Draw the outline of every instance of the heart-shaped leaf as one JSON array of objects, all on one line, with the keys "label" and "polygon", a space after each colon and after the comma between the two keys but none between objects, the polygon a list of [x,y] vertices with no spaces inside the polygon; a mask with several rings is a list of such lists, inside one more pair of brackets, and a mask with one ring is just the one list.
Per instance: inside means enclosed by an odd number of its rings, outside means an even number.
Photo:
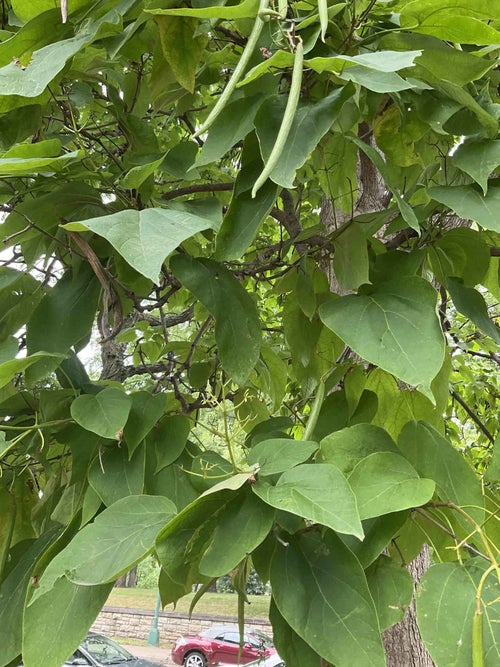
[{"label": "heart-shaped leaf", "polygon": [[366,294],[344,296],[323,304],[319,310],[322,321],[359,355],[368,361],[392,373],[412,386],[420,385],[429,391],[430,384],[441,368],[444,356],[444,339],[436,312],[437,295],[435,290],[426,280],[416,277],[383,283],[376,286]]},{"label": "heart-shaped leaf", "polygon": [[63,227],[71,231],[79,231],[90,230],[107,239],[126,261],[140,273],[157,283],[163,262],[181,243],[198,232],[213,227],[213,221],[186,212],[170,209],[151,208],[140,211],[134,210],[125,210],[109,215],[90,219],[75,223],[68,223]]},{"label": "heart-shaped leaf", "polygon": [[263,500],[277,509],[284,510],[331,528],[338,532],[357,536],[363,539],[363,531],[353,492],[343,474],[335,466],[328,464],[303,464],[286,471],[280,478],[275,486],[260,481],[251,488]]},{"label": "heart-shaped leaf", "polygon": [[85,429],[106,438],[119,439],[121,431],[126,424],[131,406],[131,399],[123,392],[114,388],[108,388],[96,395],[85,394],[76,398],[71,405],[71,415],[75,421]]},{"label": "heart-shaped leaf", "polygon": [[359,512],[362,519],[370,518],[422,505],[431,499],[435,489],[435,481],[428,479],[421,479],[416,471],[403,456],[389,452],[376,452],[360,461],[349,476],[348,480],[356,496]]}]

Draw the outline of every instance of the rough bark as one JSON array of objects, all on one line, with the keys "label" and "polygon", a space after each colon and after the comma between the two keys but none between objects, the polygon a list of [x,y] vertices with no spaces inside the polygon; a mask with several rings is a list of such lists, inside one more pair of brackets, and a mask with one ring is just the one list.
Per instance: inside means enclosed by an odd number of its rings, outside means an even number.
[{"label": "rough bark", "polygon": [[[360,150],[357,172],[357,199],[351,214],[336,211],[331,200],[323,199],[319,218],[328,231],[333,231],[346,222],[353,216],[382,210],[388,205],[388,195],[383,180],[372,162]],[[418,628],[415,610],[415,597],[402,621],[385,632],[383,638],[387,667],[433,667],[434,664],[423,643]],[[425,544],[423,550],[408,567],[413,579],[415,588],[429,566],[429,549]],[[325,261],[323,267],[328,278],[331,289],[338,294],[342,293],[335,275],[331,261]],[[361,123],[359,129],[359,137],[377,151],[370,126],[366,123]]]},{"label": "rough bark", "polygon": [[[393,626],[383,633],[383,639],[387,663],[387,667],[434,667],[434,664],[422,641],[417,624],[414,597],[410,606],[401,622]],[[425,544],[423,550],[408,567],[413,579],[415,588],[429,566],[429,548]]]}]

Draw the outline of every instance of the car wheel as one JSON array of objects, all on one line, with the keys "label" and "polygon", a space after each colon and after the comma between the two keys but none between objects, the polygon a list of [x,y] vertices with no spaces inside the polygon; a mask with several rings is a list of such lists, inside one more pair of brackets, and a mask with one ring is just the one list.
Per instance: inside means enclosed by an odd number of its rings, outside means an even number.
[{"label": "car wheel", "polygon": [[207,663],[205,656],[201,653],[197,651],[193,651],[186,655],[184,659],[184,667],[206,667]]}]

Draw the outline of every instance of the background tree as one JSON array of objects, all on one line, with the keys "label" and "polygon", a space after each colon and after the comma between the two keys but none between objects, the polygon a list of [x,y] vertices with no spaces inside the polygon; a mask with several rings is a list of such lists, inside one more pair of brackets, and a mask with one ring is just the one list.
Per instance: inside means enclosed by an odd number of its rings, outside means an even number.
[{"label": "background tree", "polygon": [[[272,588],[271,619],[278,648],[290,666],[383,666],[386,660],[381,633],[400,621],[413,596],[413,580],[405,567],[429,544],[432,562],[417,590],[416,622],[431,659],[417,646],[415,620],[387,641],[387,664],[498,665],[498,622],[498,416],[499,198],[496,171],[500,164],[498,74],[500,2],[476,0],[473,7],[451,0],[259,3],[255,0],[215,6],[203,1],[176,7],[171,0],[39,0],[2,1],[0,59],[0,195],[4,212],[0,277],[0,666],[59,667],[83,638],[117,579],[152,552],[162,565],[159,582],[163,603],[174,602],[198,584],[200,596],[215,580],[231,571],[243,619],[246,582],[251,565]],[[94,332],[103,351],[101,378],[89,373],[85,351]]]}]

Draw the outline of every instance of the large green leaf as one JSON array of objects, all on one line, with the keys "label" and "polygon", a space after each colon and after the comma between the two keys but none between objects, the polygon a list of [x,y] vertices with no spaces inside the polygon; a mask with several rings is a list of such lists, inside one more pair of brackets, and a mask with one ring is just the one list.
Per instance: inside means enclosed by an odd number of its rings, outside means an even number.
[{"label": "large green leaf", "polygon": [[151,551],[157,535],[163,527],[176,513],[175,505],[164,496],[141,496],[129,496],[118,501],[98,515],[94,522],[82,528],[69,544],[51,561],[40,579],[40,584],[34,593],[33,600],[38,599],[53,588],[57,581],[63,577],[77,584],[89,586],[112,582],[131,568]]},{"label": "large green leaf", "polygon": [[132,495],[139,495],[144,491],[145,471],[145,448],[141,447],[136,450],[130,459],[126,448],[114,446],[107,448],[96,457],[89,468],[88,475],[89,483],[99,496],[104,504],[109,506],[122,498]]},{"label": "large green leaf", "polygon": [[[37,97],[65,66],[67,60],[74,56],[81,48],[95,40],[98,36],[120,32],[122,18],[117,8],[110,11],[95,22],[89,21],[83,30],[79,32],[76,36],[49,44],[33,52],[31,59],[22,68],[15,61],[0,68],[0,95],[15,95],[31,98]],[[135,1],[129,0],[120,4],[120,12],[124,13]]]},{"label": "large green leaf", "polygon": [[[58,667],[71,656],[85,636],[108,597],[113,587],[113,583],[96,586],[79,586],[63,577],[56,581],[53,588],[27,606],[24,616],[23,633],[23,666],[28,667]],[[50,623],[41,623],[40,618],[51,619]],[[64,613],[54,613],[54,610],[64,610]]]},{"label": "large green leaf", "polygon": [[200,560],[199,569],[202,574],[212,577],[218,577],[230,572],[250,553],[263,542],[272,527],[275,512],[265,505],[252,493],[248,492],[243,494],[239,494],[225,509],[217,514],[217,521],[212,540]]},{"label": "large green leaf", "polygon": [[320,663],[320,658],[307,642],[303,639],[293,630],[280,613],[273,599],[271,599],[269,615],[269,619],[273,628],[273,642],[279,653],[280,657],[293,667],[294,663],[301,667],[317,667]]},{"label": "large green leaf", "polygon": [[472,5],[465,0],[441,0],[438,4],[432,0],[415,0],[403,4],[400,16],[401,28],[434,36],[450,42],[483,45],[500,42],[500,32],[489,24],[492,16],[497,16],[500,9],[497,1],[477,0]]},{"label": "large green leaf", "polygon": [[[251,133],[244,142],[241,158],[242,165],[236,180],[232,199],[224,218],[216,240],[216,257],[225,260],[237,259],[243,255],[253,240],[262,222],[270,211],[276,199],[278,191],[276,184],[268,180],[252,199],[252,187],[262,170],[263,165],[259,152],[258,142],[255,134]],[[250,111],[253,118],[257,110],[252,107],[250,99]],[[226,138],[231,135],[226,134]]]},{"label": "large green leaf", "polygon": [[337,667],[348,667],[354,664],[361,664],[365,667],[382,667],[386,664],[380,636],[380,630],[373,600],[368,588],[364,572],[358,561],[337,536],[329,531],[323,540],[311,535],[290,538],[288,546],[277,546],[271,565],[271,584],[273,588],[273,597],[279,612],[296,633],[306,641],[317,653]]},{"label": "large green leaf", "polygon": [[259,480],[251,489],[265,502],[278,509],[287,511],[312,521],[329,527],[338,532],[357,536],[362,540],[363,532],[354,494],[343,474],[335,466],[328,464],[301,464],[283,473],[275,486]]},{"label": "large green leaf", "polygon": [[47,363],[58,363],[63,357],[64,355],[41,352],[37,352],[29,356],[0,363],[0,387],[7,385],[14,377],[35,364],[40,362]]},{"label": "large green leaf", "polygon": [[450,278],[447,284],[450,295],[457,310],[464,315],[471,321],[485,334],[491,337],[496,343],[500,345],[500,329],[490,317],[485,299],[480,292],[471,287],[464,286],[458,279]]},{"label": "large green leaf", "polygon": [[355,494],[361,519],[366,519],[423,505],[432,498],[435,488],[434,480],[427,479],[420,479],[415,469],[401,455],[390,452],[376,452],[364,458],[357,464],[348,478],[349,483]]},{"label": "large green leaf", "polygon": [[121,390],[109,387],[95,395],[84,394],[77,397],[71,405],[71,415],[76,422],[85,429],[106,438],[121,440],[121,432],[127,421],[131,407],[131,398]]},{"label": "large green leaf", "polygon": [[202,555],[211,543],[217,524],[217,518],[220,512],[224,512],[234,498],[234,494],[227,489],[220,492],[215,492],[198,498],[185,508],[164,527],[157,537],[156,550],[162,569],[162,575],[160,579],[160,591],[163,605],[175,602],[181,597],[190,591],[194,583],[202,583],[211,579],[199,573],[199,565]]},{"label": "large green leaf", "polygon": [[184,255],[177,255],[171,259],[171,267],[174,274],[203,304],[216,319],[215,335],[223,367],[236,383],[244,384],[259,358],[261,339],[259,319],[254,301],[232,274],[222,265],[207,259],[197,259]]},{"label": "large green leaf", "polygon": [[361,423],[331,433],[321,440],[320,447],[320,460],[333,464],[341,470],[345,475],[349,475],[357,464],[363,459],[371,454],[378,452],[387,452],[398,453],[399,451],[395,443],[385,430],[371,424]]},{"label": "large green leaf", "polygon": [[375,603],[380,625],[382,631],[402,620],[406,610],[412,600],[414,589],[414,584],[411,576],[407,569],[401,564],[393,561],[386,556],[381,556],[366,572],[367,579],[369,588]]},{"label": "large green leaf", "polygon": [[[417,598],[417,617],[420,633],[429,652],[438,667],[448,665],[455,667],[470,667],[473,647],[473,620],[476,608],[476,597],[478,584],[489,563],[476,558],[464,564],[452,563],[435,564],[425,573],[420,583]],[[500,593],[498,582],[495,573],[490,573],[483,588],[481,609],[483,613],[481,620],[484,645],[484,663],[476,663],[485,667],[495,667],[500,662],[500,620],[498,600]]]},{"label": "large green leaf", "polygon": [[463,143],[454,154],[452,160],[453,164],[463,171],[468,174],[481,186],[484,195],[486,195],[488,187],[488,180],[493,171],[500,165],[500,140],[490,141],[483,140],[481,141],[471,141]]},{"label": "large green leaf", "polygon": [[138,445],[151,430],[164,412],[167,402],[167,398],[165,394],[152,394],[146,391],[138,391],[131,394],[131,402],[129,415],[123,433],[123,437],[127,445],[130,456],[132,455]]},{"label": "large green leaf", "polygon": [[60,533],[60,527],[45,532],[40,538],[31,543],[26,543],[24,553],[16,565],[2,582],[0,586],[0,644],[2,648],[0,655],[0,667],[10,666],[11,661],[20,655],[22,650],[22,623],[24,606],[32,573],[39,558]]},{"label": "large green leaf", "polygon": [[318,448],[318,443],[310,441],[299,441],[291,439],[277,438],[262,441],[255,445],[250,451],[248,455],[248,463],[252,466],[258,466],[258,475],[271,475],[283,472],[292,467],[298,464],[303,463],[313,455]]},{"label": "large green leaf", "polygon": [[181,243],[198,232],[213,227],[213,220],[173,209],[149,208],[144,210],[124,210],[110,215],[90,219],[77,223],[69,223],[62,226],[71,231],[79,231],[90,230],[107,239],[126,261],[141,274],[157,283],[163,262]]},{"label": "large green leaf", "polygon": [[429,188],[428,193],[430,197],[453,210],[459,216],[466,219],[473,220],[481,225],[483,228],[498,232],[500,232],[500,219],[498,215],[498,211],[500,206],[500,189],[493,182],[484,196],[476,185],[468,185],[448,187],[442,186]]},{"label": "large green leaf", "polygon": [[180,415],[172,415],[162,420],[154,430],[148,437],[148,440],[154,442],[156,458],[156,473],[175,461],[181,454],[185,447],[191,427],[191,422],[186,416]]},{"label": "large green leaf", "polygon": [[[354,90],[350,85],[336,89],[329,95],[316,104],[304,104],[298,106],[289,134],[278,163],[269,176],[271,180],[282,187],[293,188],[296,170],[302,166],[321,139],[331,126],[346,100],[353,94]],[[277,135],[280,127],[286,102],[283,95],[276,95],[264,101],[255,118],[255,126],[264,162],[266,162],[275,144]]]},{"label": "large green leaf", "polygon": [[437,296],[433,287],[424,279],[413,277],[376,285],[368,294],[348,295],[323,304],[318,311],[324,323],[346,342],[355,352],[368,361],[392,373],[410,385],[421,385],[428,392],[432,380],[440,370],[444,356],[444,341],[436,311]]},{"label": "large green leaf", "polygon": [[190,92],[194,92],[196,71],[207,40],[205,35],[195,34],[198,22],[195,18],[184,16],[170,16],[157,14],[155,18],[158,27],[163,54],[168,62],[177,81]]},{"label": "large green leaf", "polygon": [[[79,344],[90,335],[95,316],[100,290],[100,285],[89,264],[83,262],[73,270],[68,270],[52,289],[47,292],[31,316],[27,324],[27,347],[29,355],[42,350],[48,352],[65,354],[71,346]],[[31,380],[38,380],[56,367],[58,363],[52,362],[47,362],[32,369],[29,375]]]},{"label": "large green leaf", "polygon": [[466,511],[478,521],[482,522],[484,515],[482,508],[483,504],[483,498],[480,482],[473,470],[465,459],[455,447],[432,427],[424,422],[411,421],[405,426],[400,435],[398,442],[401,451],[421,476],[435,480],[437,496],[444,502],[452,502],[460,506],[468,507]]}]

